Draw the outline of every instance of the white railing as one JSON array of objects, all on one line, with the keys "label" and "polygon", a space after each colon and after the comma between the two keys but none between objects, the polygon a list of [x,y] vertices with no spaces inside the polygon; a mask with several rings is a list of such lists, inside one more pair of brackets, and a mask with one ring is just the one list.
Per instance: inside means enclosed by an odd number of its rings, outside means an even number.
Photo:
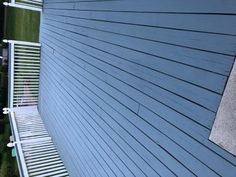
[{"label": "white railing", "polygon": [[64,177],[68,177],[69,175],[51,138],[37,109],[38,99],[40,64],[40,53],[41,45],[38,43],[8,40],[3,41],[8,44],[9,50],[9,63],[8,74],[9,78],[8,93],[8,108],[3,108],[4,114],[9,114],[9,117],[13,139],[8,143],[7,147],[15,147],[17,161],[20,177],[28,177],[32,176],[39,177],[49,176]]},{"label": "white railing", "polygon": [[38,99],[39,82],[40,66],[40,49],[41,47],[39,43],[25,42],[21,41],[3,40],[9,44],[9,68],[8,72],[9,72],[8,76],[9,80],[8,91],[8,107],[10,108],[22,106],[26,106],[37,105]]},{"label": "white railing", "polygon": [[38,99],[40,64],[40,53],[41,45],[38,43],[25,42],[21,41],[5,40],[3,42],[8,43],[9,51],[9,63],[8,74],[9,78],[8,93],[8,108],[3,108],[4,114],[9,114],[9,118],[13,137],[11,141],[7,146],[10,147],[15,147],[17,161],[20,177],[28,177],[32,176],[39,177],[47,176],[68,177],[69,175],[51,138],[37,109]]},{"label": "white railing", "polygon": [[19,8],[31,10],[36,11],[42,11],[43,4],[43,0],[10,0],[9,4],[8,2],[6,2],[2,3],[6,6],[14,7]]},{"label": "white railing", "polygon": [[5,107],[5,113],[9,114],[13,138],[13,142],[8,143],[8,147],[16,147],[16,154],[20,177],[28,177],[32,176],[39,177],[53,176],[60,177],[68,177],[69,175],[57,150],[53,143],[51,138],[47,131],[43,121],[38,113],[37,106],[28,106],[24,107],[21,107],[9,109]]}]

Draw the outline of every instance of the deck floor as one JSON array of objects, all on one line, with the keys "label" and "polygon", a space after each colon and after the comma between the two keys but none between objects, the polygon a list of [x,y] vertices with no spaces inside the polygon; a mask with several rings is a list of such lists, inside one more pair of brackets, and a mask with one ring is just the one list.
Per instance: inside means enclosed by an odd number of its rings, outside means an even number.
[{"label": "deck floor", "polygon": [[209,136],[224,89],[234,61],[236,34],[236,17],[235,12],[236,2],[232,1],[225,3],[219,0],[213,1],[183,1],[176,3],[168,0],[146,1],[142,0],[134,1],[85,1],[45,0],[42,16],[40,40],[42,44],[40,81],[39,110],[56,144],[71,177],[114,176],[161,176],[165,177],[174,176],[214,176],[235,177],[236,171],[236,157],[232,155],[208,140]]},{"label": "deck floor", "polygon": [[68,177],[68,173],[58,152],[55,145],[53,143],[52,139],[48,133],[46,129],[43,121],[38,112],[37,106],[24,106],[22,107],[14,108],[14,113],[11,113],[11,122],[13,126],[13,132],[15,140],[17,144],[15,147],[17,150],[17,155],[19,166],[20,171],[24,177],[44,177],[48,176],[57,177],[61,176],[62,177]]}]

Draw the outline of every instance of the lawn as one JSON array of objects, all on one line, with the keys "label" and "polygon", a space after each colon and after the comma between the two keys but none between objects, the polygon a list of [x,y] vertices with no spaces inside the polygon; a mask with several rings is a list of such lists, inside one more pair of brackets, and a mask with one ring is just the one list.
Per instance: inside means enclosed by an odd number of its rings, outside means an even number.
[{"label": "lawn", "polygon": [[26,41],[34,42],[38,42],[39,40],[39,31],[40,17],[40,13],[38,12],[27,10],[26,10],[15,8],[8,7],[6,10],[5,14],[6,16],[6,24],[5,28],[4,35],[6,39]]}]

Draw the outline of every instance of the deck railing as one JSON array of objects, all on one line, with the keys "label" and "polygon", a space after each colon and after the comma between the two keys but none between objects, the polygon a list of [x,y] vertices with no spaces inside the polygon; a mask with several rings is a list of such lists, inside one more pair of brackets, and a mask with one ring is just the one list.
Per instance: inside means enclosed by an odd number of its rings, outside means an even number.
[{"label": "deck railing", "polygon": [[38,43],[15,41],[11,40],[7,41],[3,41],[9,43],[9,73],[10,71],[9,78],[9,84],[8,89],[9,87],[8,107],[10,108],[22,106],[28,106],[37,105],[38,99],[39,84],[40,64],[40,44]]},{"label": "deck railing", "polygon": [[11,127],[13,140],[8,145],[8,147],[15,147],[20,177],[28,177],[32,176],[39,177],[48,176],[67,177],[69,175],[51,138],[37,109],[39,85],[40,61],[40,52],[41,44],[36,43],[8,40],[10,41],[4,40],[4,42],[8,43],[9,51],[9,63],[8,74],[9,78],[8,93],[8,108],[4,108],[4,114],[9,114],[9,119]]},{"label": "deck railing", "polygon": [[19,171],[20,177],[32,177],[30,176],[39,177],[53,176],[60,177],[68,177],[69,175],[57,150],[55,145],[53,144],[52,139],[48,133],[45,126],[43,121],[38,113],[37,106],[24,106],[26,107],[21,107],[9,109],[6,108],[5,111],[9,114],[9,118],[11,125],[12,133],[14,142],[8,144],[9,147],[15,147],[16,151],[16,155]]},{"label": "deck railing", "polygon": [[26,9],[31,10],[38,11],[42,11],[43,4],[43,0],[10,0],[9,4],[8,2],[6,2],[2,3],[6,6],[8,6],[13,7]]}]

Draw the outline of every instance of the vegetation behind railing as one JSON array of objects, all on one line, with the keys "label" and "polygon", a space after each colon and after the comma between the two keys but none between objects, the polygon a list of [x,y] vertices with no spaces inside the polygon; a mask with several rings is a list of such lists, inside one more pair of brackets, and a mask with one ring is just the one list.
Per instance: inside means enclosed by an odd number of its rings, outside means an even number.
[{"label": "vegetation behind railing", "polygon": [[5,18],[4,29],[5,29],[4,33],[4,37],[5,39],[21,41],[36,42],[40,41],[39,40],[39,36],[40,16],[40,12],[28,10],[16,8],[7,7],[9,8],[5,8]]},{"label": "vegetation behind railing", "polygon": [[9,141],[10,132],[10,128],[9,123],[7,119],[3,119],[5,120],[1,120],[0,123],[2,123],[2,126],[4,126],[4,129],[2,133],[0,133],[0,144],[1,142],[0,151],[0,177],[19,177],[17,166],[17,164],[15,160],[15,157],[12,157],[11,152],[7,146],[6,145]]}]

